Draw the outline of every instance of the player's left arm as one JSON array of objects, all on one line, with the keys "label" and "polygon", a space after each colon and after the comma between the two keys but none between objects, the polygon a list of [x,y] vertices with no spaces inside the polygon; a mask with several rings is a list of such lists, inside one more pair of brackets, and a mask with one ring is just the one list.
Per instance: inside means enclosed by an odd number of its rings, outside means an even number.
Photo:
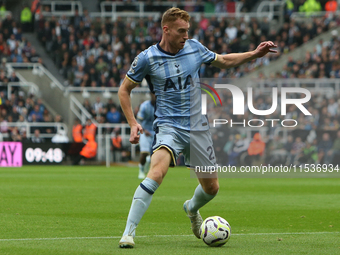
[{"label": "player's left arm", "polygon": [[272,49],[278,46],[273,43],[274,42],[269,41],[265,41],[265,42],[260,43],[257,48],[253,51],[251,51],[243,53],[234,53],[222,55],[218,54],[217,55],[216,59],[211,63],[212,65],[219,68],[224,69],[235,67],[241,65],[254,59],[259,58],[265,56],[268,52],[275,53],[278,51]]}]

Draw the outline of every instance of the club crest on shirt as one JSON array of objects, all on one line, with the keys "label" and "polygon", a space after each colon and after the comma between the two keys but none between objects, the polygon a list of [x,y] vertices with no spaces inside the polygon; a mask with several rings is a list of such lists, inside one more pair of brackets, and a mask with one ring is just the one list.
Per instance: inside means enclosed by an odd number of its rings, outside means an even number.
[{"label": "club crest on shirt", "polygon": [[136,56],[131,66],[131,68],[135,68],[137,65],[138,60],[138,56]]},{"label": "club crest on shirt", "polygon": [[138,60],[138,56],[137,55],[132,63],[130,68],[129,71],[130,72],[133,74],[135,73],[134,68],[136,68]]}]

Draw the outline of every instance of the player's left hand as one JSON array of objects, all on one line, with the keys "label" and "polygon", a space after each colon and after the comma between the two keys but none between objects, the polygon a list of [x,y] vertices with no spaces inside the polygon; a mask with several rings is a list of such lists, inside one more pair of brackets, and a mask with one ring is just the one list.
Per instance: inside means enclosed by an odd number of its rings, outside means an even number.
[{"label": "player's left hand", "polygon": [[273,50],[272,48],[276,48],[278,46],[271,41],[266,41],[261,43],[260,43],[257,48],[256,47],[255,53],[258,58],[265,56],[266,54],[270,52],[273,53],[277,53],[277,50]]}]

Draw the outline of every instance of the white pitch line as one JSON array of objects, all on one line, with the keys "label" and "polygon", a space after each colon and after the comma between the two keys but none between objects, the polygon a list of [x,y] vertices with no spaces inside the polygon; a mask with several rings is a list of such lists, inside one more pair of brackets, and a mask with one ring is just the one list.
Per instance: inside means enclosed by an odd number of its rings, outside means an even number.
[{"label": "white pitch line", "polygon": [[[56,240],[72,240],[93,239],[119,239],[122,237],[120,236],[110,236],[104,237],[106,236],[102,237],[63,237],[57,238],[59,237],[53,238],[32,238],[10,239],[0,239],[0,242],[13,241],[35,241]],[[340,234],[340,232],[293,232],[289,233],[244,233],[232,234],[232,236],[251,236],[270,235],[305,235],[326,234]],[[137,236],[137,238],[159,237],[161,238],[166,237],[190,237],[194,235],[151,235],[149,236]]]}]

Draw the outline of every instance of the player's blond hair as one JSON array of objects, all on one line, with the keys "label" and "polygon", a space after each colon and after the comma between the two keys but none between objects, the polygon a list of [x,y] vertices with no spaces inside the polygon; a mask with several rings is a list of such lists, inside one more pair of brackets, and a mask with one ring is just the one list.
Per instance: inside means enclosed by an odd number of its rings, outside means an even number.
[{"label": "player's blond hair", "polygon": [[162,17],[161,24],[162,27],[166,24],[176,21],[177,19],[181,19],[187,22],[191,21],[190,20],[190,16],[189,13],[185,11],[175,7],[172,7],[165,12]]}]

